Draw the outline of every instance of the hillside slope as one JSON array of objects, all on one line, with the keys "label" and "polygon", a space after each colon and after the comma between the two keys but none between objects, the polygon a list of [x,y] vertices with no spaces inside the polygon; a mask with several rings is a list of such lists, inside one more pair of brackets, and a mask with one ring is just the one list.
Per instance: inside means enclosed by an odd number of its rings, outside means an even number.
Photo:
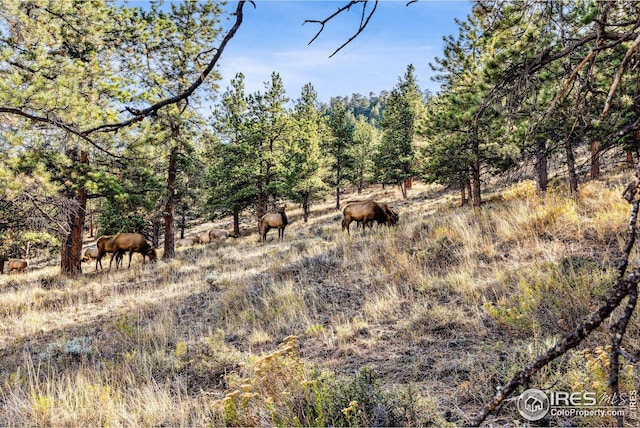
[{"label": "hillside slope", "polygon": [[[72,280],[59,277],[56,268],[46,268],[19,275],[0,275],[0,425],[337,425],[460,425],[473,416],[503,382],[598,306],[615,278],[615,267],[624,239],[630,207],[620,196],[628,177],[618,176],[583,184],[578,198],[570,198],[559,188],[539,197],[532,182],[524,182],[488,196],[482,209],[457,208],[455,196],[434,187],[417,185],[405,202],[394,189],[373,189],[365,196],[392,203],[400,213],[400,224],[395,228],[376,227],[368,233],[352,230],[351,238],[340,230],[341,213],[329,201],[314,208],[309,224],[303,223],[300,211],[293,210],[282,244],[273,230],[264,244],[256,234],[178,250],[176,260],[99,273],[89,264],[81,278]],[[579,348],[536,377],[535,387],[570,391],[587,390],[606,391],[606,373],[602,357],[609,333],[603,327]],[[629,328],[624,347],[633,356],[640,352],[640,333],[636,315]],[[623,361],[622,391],[627,393],[640,383],[638,369]],[[523,423],[513,405],[506,405],[494,419],[494,423]],[[553,424],[606,425],[614,420],[571,418],[553,420]]]}]

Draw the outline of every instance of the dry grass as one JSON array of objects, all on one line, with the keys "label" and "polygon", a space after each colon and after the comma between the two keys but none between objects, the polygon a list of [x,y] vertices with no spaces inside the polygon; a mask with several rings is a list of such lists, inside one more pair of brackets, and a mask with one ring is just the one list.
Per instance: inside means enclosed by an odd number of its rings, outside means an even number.
[{"label": "dry grass", "polygon": [[[440,425],[464,423],[507,377],[597,306],[611,284],[626,229],[628,207],[621,197],[622,185],[600,181],[583,184],[579,197],[571,198],[558,188],[541,197],[527,181],[493,195],[481,210],[454,207],[455,197],[431,186],[416,185],[405,202],[395,189],[373,189],[366,196],[393,203],[400,212],[400,226],[393,228],[376,227],[370,232],[353,231],[351,239],[340,231],[341,213],[332,209],[332,200],[317,206],[308,225],[302,222],[300,211],[291,211],[285,242],[277,243],[274,236],[263,244],[255,233],[240,238],[178,250],[174,260],[96,274],[91,263],[82,277],[72,281],[58,276],[56,268],[47,268],[0,278],[0,426],[10,426],[271,425]],[[535,378],[538,386],[547,387],[555,382],[565,388],[594,387],[603,375],[597,363],[608,332],[601,330],[580,348]],[[624,344],[628,352],[638,355],[640,346],[636,316]],[[638,372],[625,362],[624,390],[638,384]],[[502,416],[517,421],[513,406],[506,406]],[[597,419],[578,422],[599,425]]]}]

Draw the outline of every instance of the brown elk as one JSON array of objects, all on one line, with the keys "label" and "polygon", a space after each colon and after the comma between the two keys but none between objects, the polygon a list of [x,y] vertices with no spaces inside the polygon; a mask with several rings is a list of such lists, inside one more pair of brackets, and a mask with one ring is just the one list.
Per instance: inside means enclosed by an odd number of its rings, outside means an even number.
[{"label": "brown elk", "polygon": [[186,238],[180,239],[175,242],[175,247],[183,247],[196,245],[200,243],[200,241],[198,237],[193,237],[189,238]]},{"label": "brown elk", "polygon": [[[384,203],[377,202],[372,199],[366,200],[355,200],[347,201],[343,208],[344,209],[347,205],[354,204],[365,203],[370,203],[372,202],[377,204],[384,210],[387,215],[388,219],[385,223],[387,226],[397,225],[399,220],[399,216],[388,204]],[[357,228],[362,224],[362,220],[355,220],[357,224]],[[373,225],[373,221],[366,223],[371,229]]]},{"label": "brown elk", "polygon": [[[101,261],[102,257],[107,253],[113,253],[110,261],[109,270],[111,267],[111,263],[117,251],[114,245],[114,241],[115,235],[105,235],[98,238],[96,244],[98,251],[96,258],[96,272],[98,269],[98,263],[102,271],[103,267]],[[119,265],[119,261],[117,256],[116,259],[116,267],[120,266]]]},{"label": "brown elk", "polygon": [[95,260],[97,258],[99,251],[97,247],[91,247],[86,249],[83,255],[82,259],[83,263],[85,261]]},{"label": "brown elk", "polygon": [[152,245],[148,243],[143,235],[139,233],[119,233],[114,238],[114,244],[116,251],[122,253],[129,252],[129,262],[128,267],[130,268],[132,256],[134,252],[140,253],[143,257],[143,264],[148,256],[151,262],[155,262],[157,258],[156,252]]},{"label": "brown elk", "polygon": [[15,270],[18,273],[23,273],[26,268],[27,268],[29,264],[28,260],[24,259],[10,259],[8,262],[8,274]]},{"label": "brown elk", "polygon": [[396,226],[399,221],[399,214],[394,211],[393,210],[388,204],[384,203],[378,203],[388,215],[388,221],[386,224],[389,226]]},{"label": "brown elk", "polygon": [[114,257],[116,257],[116,263],[118,267],[118,255],[121,259],[125,252],[129,252],[129,262],[128,267],[130,268],[133,253],[136,252],[142,254],[144,263],[147,255],[152,262],[157,260],[156,251],[146,240],[142,234],[136,233],[118,233],[116,236],[102,237],[97,241],[97,245],[99,252],[96,262],[96,271],[99,262],[102,269],[101,259],[107,251],[113,253],[110,262],[109,270]]},{"label": "brown elk", "polygon": [[198,240],[200,244],[207,244],[211,242],[210,233],[211,232],[205,231],[198,235]]},{"label": "brown elk", "polygon": [[398,219],[396,214],[387,205],[386,209],[374,201],[356,201],[347,204],[343,210],[344,217],[342,223],[342,229],[347,231],[350,236],[350,226],[351,222],[355,221],[363,224],[363,230],[368,226],[372,227],[374,221],[380,224],[392,225],[396,224]]},{"label": "brown elk", "polygon": [[262,237],[263,241],[266,240],[266,236],[268,231],[273,228],[278,228],[278,239],[279,241],[284,239],[284,230],[288,223],[288,219],[285,212],[286,205],[278,209],[276,213],[268,213],[263,216],[261,220],[262,230]]},{"label": "brown elk", "polygon": [[211,229],[208,234],[210,241],[219,240],[223,240],[227,239],[230,235],[226,230],[220,229]]}]

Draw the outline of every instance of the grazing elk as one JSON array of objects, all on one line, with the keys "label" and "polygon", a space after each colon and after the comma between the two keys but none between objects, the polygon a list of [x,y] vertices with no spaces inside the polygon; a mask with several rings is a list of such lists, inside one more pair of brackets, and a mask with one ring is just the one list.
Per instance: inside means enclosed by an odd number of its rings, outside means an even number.
[{"label": "grazing elk", "polygon": [[157,260],[155,249],[148,243],[142,234],[136,233],[119,233],[114,236],[101,237],[97,242],[99,253],[96,262],[96,270],[99,263],[102,270],[101,258],[108,252],[113,253],[110,261],[109,270],[114,257],[116,257],[116,266],[119,264],[118,258],[122,259],[124,253],[129,252],[129,263],[128,267],[130,268],[133,253],[137,252],[143,255],[143,264],[147,256],[153,262]]},{"label": "grazing elk", "polygon": [[285,212],[286,205],[278,209],[276,213],[268,213],[263,216],[261,220],[262,230],[262,240],[265,241],[267,233],[270,229],[274,228],[278,228],[278,239],[279,241],[284,239],[284,230],[288,223],[288,219]]},{"label": "grazing elk", "polygon": [[83,263],[85,261],[95,260],[97,258],[99,251],[97,247],[91,247],[86,249],[83,255],[82,259]]},{"label": "grazing elk", "polygon": [[207,244],[211,242],[210,233],[211,232],[205,231],[198,235],[198,240],[200,244]]},{"label": "grazing elk", "polygon": [[230,235],[226,230],[220,229],[211,229],[208,234],[210,241],[219,240],[223,240],[227,239]]},{"label": "grazing elk", "polygon": [[[116,250],[113,242],[116,235],[104,235],[97,239],[96,245],[98,253],[96,257],[96,272],[99,264],[102,271],[103,268],[101,260],[106,253],[112,253],[109,269],[111,268],[111,263],[113,260],[114,256],[116,256],[116,267],[120,266],[119,265],[119,260],[118,255],[116,255],[117,250]],[[121,260],[122,254],[119,255]]]},{"label": "grazing elk", "polygon": [[8,262],[8,274],[12,274],[10,273],[15,270],[18,273],[23,273],[26,268],[27,268],[29,264],[28,260],[24,259],[10,259]]},{"label": "grazing elk", "polygon": [[184,247],[196,245],[200,243],[201,243],[199,238],[197,237],[192,237],[190,238],[186,238],[180,239],[175,242],[175,246],[176,248],[180,247]]},{"label": "grazing elk", "polygon": [[148,256],[151,262],[155,262],[157,259],[156,251],[147,241],[143,235],[139,233],[119,233],[114,238],[114,247],[116,248],[116,252],[119,252],[123,254],[128,251],[129,253],[129,262],[128,267],[130,268],[132,256],[134,252],[140,253],[143,257],[143,264]]},{"label": "grazing elk", "polygon": [[342,229],[347,231],[350,236],[350,226],[351,222],[355,221],[363,224],[363,230],[368,226],[372,227],[374,221],[380,224],[393,225],[397,224],[398,219],[398,215],[394,212],[385,204],[379,204],[372,200],[368,201],[356,201],[348,203],[343,210],[343,214]]}]

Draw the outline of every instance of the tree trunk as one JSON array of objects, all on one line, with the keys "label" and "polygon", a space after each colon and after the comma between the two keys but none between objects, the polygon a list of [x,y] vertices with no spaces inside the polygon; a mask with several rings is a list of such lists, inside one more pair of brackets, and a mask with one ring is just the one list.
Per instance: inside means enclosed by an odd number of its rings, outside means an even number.
[{"label": "tree trunk", "polygon": [[403,198],[403,199],[407,199],[408,196],[407,191],[406,181],[405,180],[401,180],[403,181],[400,181],[399,186],[400,187]]},{"label": "tree trunk", "polygon": [[472,203],[473,207],[477,208],[481,206],[481,193],[480,170],[480,162],[478,158],[475,159],[473,163],[471,170],[471,195]]},{"label": "tree trunk", "polygon": [[163,214],[164,218],[164,251],[163,258],[164,260],[173,259],[175,256],[174,218],[175,206],[175,189],[177,174],[178,151],[178,147],[174,146],[171,151],[169,161],[167,181],[167,200]]},{"label": "tree trunk", "polygon": [[626,163],[628,168],[633,169],[634,167],[633,156],[633,152],[631,151],[626,151]]},{"label": "tree trunk", "polygon": [[536,163],[535,165],[537,190],[543,193],[547,191],[548,185],[548,163],[546,151],[546,142],[543,140],[538,140],[536,143]]},{"label": "tree trunk", "polygon": [[154,248],[158,248],[159,247],[159,243],[162,225],[162,216],[158,215],[154,215],[154,216],[151,222],[152,224],[152,244]]},{"label": "tree trunk", "polygon": [[461,206],[464,206],[468,204],[467,194],[466,189],[467,191],[467,180],[463,179],[460,180],[461,202]]},{"label": "tree trunk", "polygon": [[303,221],[307,224],[310,212],[309,196],[310,198],[309,192],[306,192],[303,196],[303,200],[302,204],[303,210]]},{"label": "tree trunk", "polygon": [[180,239],[182,239],[184,238],[184,234],[186,227],[186,212],[184,209],[181,214],[180,233]]},{"label": "tree trunk", "polygon": [[594,141],[591,145],[591,169],[590,171],[591,179],[598,179],[600,175],[600,151],[599,153],[600,145],[600,141]]},{"label": "tree trunk", "polygon": [[95,236],[94,233],[94,212],[92,211],[90,215],[89,224],[90,222],[89,231],[89,237],[93,238]]},{"label": "tree trunk", "polygon": [[577,194],[578,190],[578,177],[575,168],[575,158],[572,147],[571,140],[569,137],[565,143],[565,151],[568,171],[569,179],[569,189],[571,194]]},{"label": "tree trunk", "polygon": [[239,219],[239,215],[240,211],[238,208],[234,208],[233,211],[233,233],[237,238],[240,234]]},{"label": "tree trunk", "polygon": [[[61,274],[68,276],[75,276],[82,273],[81,264],[83,236],[87,202],[87,190],[81,182],[76,192],[71,198],[76,204],[73,210],[73,214],[68,223],[69,231],[63,241],[61,252]],[[88,153],[78,149],[68,155],[78,171],[73,172],[72,175],[76,175],[76,180],[78,174],[83,175],[84,166],[89,164]]]},{"label": "tree trunk", "polygon": [[263,232],[262,227],[262,218],[268,211],[268,195],[265,195],[261,189],[258,193],[258,200],[256,212],[258,228],[258,232],[261,237]]},{"label": "tree trunk", "polygon": [[336,209],[340,209],[340,188],[341,170],[339,160],[337,164],[336,177]]}]

